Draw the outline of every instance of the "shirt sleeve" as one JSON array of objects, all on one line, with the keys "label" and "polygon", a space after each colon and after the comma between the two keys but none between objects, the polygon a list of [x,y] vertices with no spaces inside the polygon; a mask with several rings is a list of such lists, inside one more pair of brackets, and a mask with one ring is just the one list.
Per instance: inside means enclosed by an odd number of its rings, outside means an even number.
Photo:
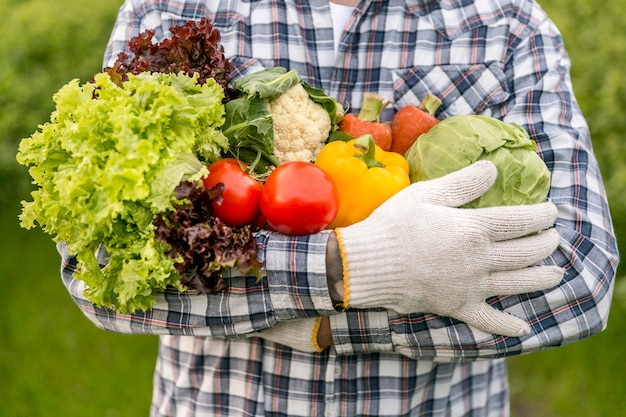
[{"label": "shirt sleeve", "polygon": [[103,62],[103,67],[109,67],[113,65],[120,52],[128,52],[128,41],[133,37],[139,34],[144,30],[141,24],[141,20],[135,11],[130,1],[125,1],[119,10],[104,53]]},{"label": "shirt sleeve", "polygon": [[393,343],[391,327],[389,323],[389,315],[388,311],[384,309],[376,310],[366,310],[348,309],[341,314],[335,315],[329,317],[333,341],[335,349],[338,354],[366,354],[376,352],[395,352],[395,347]]},{"label": "shirt sleeve", "polygon": [[[327,288],[325,259],[326,245],[329,233],[325,231],[315,235],[292,237],[270,232],[258,232],[256,236],[259,260],[265,263],[266,277],[259,281],[253,276],[242,276],[229,270],[225,271],[224,278],[227,289],[215,295],[201,294],[196,291],[181,292],[174,290],[156,293],[156,303],[152,309],[144,312],[138,311],[132,314],[123,314],[93,304],[83,295],[85,283],[72,277],[77,267],[76,258],[68,253],[66,245],[59,243],[58,248],[62,258],[61,277],[70,294],[83,313],[98,327],[111,331],[123,333],[242,337],[271,327],[281,320],[336,314]],[[102,249],[98,255],[100,263],[104,266],[106,254]]]},{"label": "shirt sleeve", "polygon": [[549,199],[557,205],[559,214],[555,226],[561,237],[560,247],[543,263],[559,265],[566,270],[565,277],[558,286],[548,291],[488,299],[490,304],[526,320],[530,324],[531,333],[523,337],[504,337],[485,333],[455,320],[430,314],[401,315],[374,311],[354,312],[332,318],[333,332],[338,352],[355,353],[377,349],[390,350],[412,358],[446,362],[490,359],[542,350],[574,342],[602,331],[607,325],[618,258],[616,241],[600,170],[594,155],[588,128],[574,97],[569,72],[570,62],[557,29],[546,17],[531,33],[519,37],[517,46],[506,64],[510,96],[508,101],[501,106],[487,110],[492,116],[522,125],[538,143],[538,150],[552,174]]}]

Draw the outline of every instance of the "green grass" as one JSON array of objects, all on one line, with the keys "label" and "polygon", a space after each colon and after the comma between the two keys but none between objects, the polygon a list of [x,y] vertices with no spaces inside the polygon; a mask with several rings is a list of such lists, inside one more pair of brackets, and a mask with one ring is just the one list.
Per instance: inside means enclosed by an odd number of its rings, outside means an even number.
[{"label": "green grass", "polygon": [[621,417],[626,415],[626,380],[623,376],[626,360],[626,279],[620,278],[617,282],[608,328],[603,332],[590,338],[570,345],[547,351],[509,359],[509,369],[512,397],[513,417]]},{"label": "green grass", "polygon": [[40,123],[48,120],[53,106],[52,95],[60,86],[73,78],[88,79],[100,68],[103,50],[112,27],[116,12],[122,3],[117,0],[60,0],[53,2],[42,0],[0,0],[0,10],[6,21],[0,28],[3,41],[0,46],[4,60],[0,68],[0,249],[0,274],[2,285],[0,299],[0,417],[132,417],[148,415],[157,345],[157,337],[120,335],[99,330],[85,318],[70,298],[60,279],[60,259],[50,238],[38,230],[26,231],[19,227],[17,217],[27,178],[25,170],[18,168],[15,158],[18,138],[30,135]]},{"label": "green grass", "polygon": [[0,261],[3,289],[0,296],[0,311],[2,315],[0,322],[0,389],[3,399],[0,409],[0,417],[70,417],[77,416],[132,417],[148,415],[151,394],[152,374],[156,357],[157,339],[151,336],[120,335],[99,330],[88,321],[71,300],[60,279],[59,270],[59,257],[50,238],[36,230],[28,231],[20,229],[16,218],[18,207],[13,207],[9,210],[5,207],[0,218],[0,232],[3,239],[0,250]]}]

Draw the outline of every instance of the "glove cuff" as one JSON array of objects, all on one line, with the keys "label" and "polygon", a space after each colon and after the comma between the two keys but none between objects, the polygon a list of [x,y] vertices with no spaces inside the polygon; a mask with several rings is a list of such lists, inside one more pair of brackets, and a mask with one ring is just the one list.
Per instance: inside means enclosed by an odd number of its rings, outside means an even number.
[{"label": "glove cuff", "polygon": [[[394,280],[396,267],[394,259],[383,258],[380,254],[380,248],[381,242],[374,237],[378,234],[376,229],[365,230],[361,227],[354,234],[350,228],[343,228],[335,230],[343,264],[343,277],[344,289],[343,308],[363,308],[390,307],[398,298],[396,294],[406,293],[406,288],[402,288],[401,282]],[[393,248],[390,253],[400,253],[398,248]],[[388,248],[392,242],[385,242]]]},{"label": "glove cuff", "polygon": [[311,344],[315,352],[322,352],[325,348],[321,347],[318,343],[318,334],[320,329],[322,318],[323,317],[316,317],[315,321],[311,335]]}]

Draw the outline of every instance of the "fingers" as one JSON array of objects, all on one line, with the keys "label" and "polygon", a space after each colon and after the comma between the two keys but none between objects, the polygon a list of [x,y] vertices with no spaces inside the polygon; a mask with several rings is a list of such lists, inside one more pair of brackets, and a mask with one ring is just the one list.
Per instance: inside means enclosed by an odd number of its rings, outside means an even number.
[{"label": "fingers", "polygon": [[266,340],[287,346],[293,349],[308,352],[314,352],[323,350],[317,344],[315,337],[319,328],[319,322],[322,318],[304,318],[285,321],[281,321],[271,328],[254,334]]},{"label": "fingers", "polygon": [[[509,295],[526,293],[548,289],[557,286],[564,276],[564,269],[553,265],[524,268],[514,271],[492,273],[484,283],[483,293],[487,296],[496,295]],[[512,315],[489,306],[485,301],[474,304],[468,304],[455,313],[454,317],[468,324],[486,332],[498,335],[518,337],[528,334],[530,330],[529,325],[524,321]]]},{"label": "fingers", "polygon": [[488,333],[505,336],[518,337],[524,336],[530,332],[530,326],[524,321],[512,315],[489,306],[485,301],[479,304],[471,305],[463,310],[455,317],[469,325],[475,327]]},{"label": "fingers", "polygon": [[481,196],[491,188],[497,176],[497,170],[494,164],[489,161],[479,161],[467,167],[436,179],[416,183],[415,190],[419,190],[420,196],[422,200],[437,205],[452,207],[458,207],[470,202]]},{"label": "fingers", "polygon": [[552,227],[556,221],[557,213],[557,208],[552,202],[546,202],[537,204],[513,206],[504,206],[476,209],[467,213],[475,221],[482,225],[487,231],[489,237],[495,241],[500,241],[518,238],[524,236]]},{"label": "fingers", "polygon": [[558,247],[561,238],[555,229],[550,229],[526,237],[493,243],[491,250],[491,254],[485,261],[490,269],[496,271],[502,271],[519,269],[536,263],[550,256]]},{"label": "fingers", "polygon": [[482,293],[486,297],[500,295],[510,295],[527,293],[549,289],[554,287],[560,283],[564,275],[564,269],[553,265],[545,266],[536,266],[507,271],[492,272],[483,283]]}]

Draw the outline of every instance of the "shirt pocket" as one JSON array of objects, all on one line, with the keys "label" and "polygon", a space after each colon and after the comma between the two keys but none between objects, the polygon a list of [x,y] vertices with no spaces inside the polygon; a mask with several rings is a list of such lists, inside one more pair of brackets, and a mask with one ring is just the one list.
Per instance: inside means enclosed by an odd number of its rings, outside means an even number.
[{"label": "shirt pocket", "polygon": [[436,115],[440,119],[457,114],[483,114],[496,116],[492,114],[495,107],[504,103],[510,95],[506,88],[506,78],[500,62],[460,65],[419,66],[408,69],[393,71],[393,86],[395,107],[398,109],[407,105],[418,105],[428,92],[442,99],[442,104]]}]

